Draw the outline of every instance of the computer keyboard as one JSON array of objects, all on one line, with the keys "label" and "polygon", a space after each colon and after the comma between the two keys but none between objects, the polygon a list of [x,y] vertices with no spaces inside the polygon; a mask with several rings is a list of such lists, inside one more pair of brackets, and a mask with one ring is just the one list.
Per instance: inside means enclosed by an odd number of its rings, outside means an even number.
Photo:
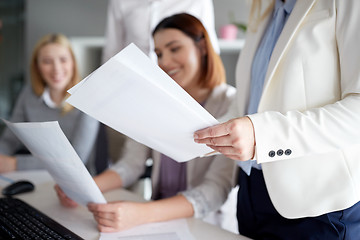
[{"label": "computer keyboard", "polygon": [[72,232],[49,217],[17,198],[0,198],[0,239],[70,239],[83,239]]}]

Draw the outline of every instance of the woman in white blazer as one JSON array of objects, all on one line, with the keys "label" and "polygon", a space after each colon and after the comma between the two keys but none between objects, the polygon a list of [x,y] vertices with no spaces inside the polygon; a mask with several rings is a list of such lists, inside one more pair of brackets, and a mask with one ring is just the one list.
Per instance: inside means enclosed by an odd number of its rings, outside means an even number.
[{"label": "woman in white blazer", "polygon": [[[239,59],[237,69],[237,100],[227,116],[232,119],[217,126],[198,131],[193,135],[196,142],[205,144],[233,159],[239,160],[243,164],[251,164],[250,175],[245,174],[244,167],[239,171],[240,187],[238,202],[238,217],[240,233],[258,239],[359,239],[360,233],[360,61],[360,14],[360,0],[302,0],[296,1],[274,46],[268,62],[257,108],[254,114],[248,114],[248,104],[251,99],[250,92],[252,88],[253,73],[251,73],[258,49],[262,47],[263,41],[273,20],[272,10],[282,4],[287,5],[291,0],[285,2],[277,1],[270,9],[269,14],[260,15],[256,30],[251,30],[255,25],[250,25],[246,40],[246,44]],[[253,0],[253,8],[260,2]]]},{"label": "woman in white blazer", "polygon": [[[179,218],[191,217],[202,218],[208,214],[219,209],[226,199],[233,185],[234,161],[221,155],[197,158],[187,162],[180,163],[156,151],[133,140],[127,139],[125,146],[124,153],[121,159],[109,169],[94,178],[101,191],[105,192],[115,188],[128,187],[135,183],[144,172],[146,159],[152,158],[154,162],[151,175],[152,185],[152,197],[153,201],[144,203],[126,202],[114,202],[106,204],[92,204],[88,205],[89,210],[94,214],[99,230],[103,232],[111,232],[121,230],[145,223],[164,221]],[[235,88],[225,83],[225,72],[220,58],[213,48],[206,30],[200,21],[193,16],[184,13],[170,16],[159,23],[153,33],[155,48],[159,66],[175,81],[197,101],[215,117],[221,117],[226,113],[235,96]],[[57,187],[58,194],[63,205],[68,206],[77,206],[74,202],[68,199],[61,190]]]}]

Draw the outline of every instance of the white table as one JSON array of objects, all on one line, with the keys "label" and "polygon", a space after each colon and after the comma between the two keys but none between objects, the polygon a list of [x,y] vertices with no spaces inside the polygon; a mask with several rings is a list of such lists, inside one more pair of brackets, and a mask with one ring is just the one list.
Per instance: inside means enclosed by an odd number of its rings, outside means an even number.
[{"label": "white table", "polygon": [[[52,218],[86,240],[92,240],[99,239],[99,233],[92,215],[86,208],[81,206],[71,209],[61,206],[53,188],[55,183],[49,174],[45,171],[22,171],[5,174],[2,175],[14,180],[24,179],[32,181],[35,185],[35,191],[28,193],[19,194],[16,197],[26,202]],[[196,239],[202,240],[203,239],[210,240],[214,239],[241,240],[246,240],[247,238],[230,232],[213,225],[206,223],[201,220],[193,218],[188,218],[187,221],[190,231]],[[124,189],[118,189],[104,194],[107,201],[124,200],[128,200],[140,202],[145,201],[141,196]],[[0,180],[0,190],[9,183]]]}]

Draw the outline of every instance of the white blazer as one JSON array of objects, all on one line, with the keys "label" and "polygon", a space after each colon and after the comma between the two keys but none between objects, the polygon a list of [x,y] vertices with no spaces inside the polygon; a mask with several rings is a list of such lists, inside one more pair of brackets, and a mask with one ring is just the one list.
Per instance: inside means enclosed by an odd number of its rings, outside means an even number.
[{"label": "white blazer", "polygon": [[[360,28],[360,0],[298,0],[274,49],[267,72],[262,96],[259,104],[258,113],[250,116],[254,126],[256,142],[256,159],[262,166],[267,188],[271,199],[278,212],[286,218],[297,218],[315,216],[350,207],[360,200]],[[269,18],[260,24],[257,33],[247,32],[246,45],[242,51],[237,66],[237,100],[229,115],[243,116],[248,102],[250,81],[250,71],[253,57]]]}]

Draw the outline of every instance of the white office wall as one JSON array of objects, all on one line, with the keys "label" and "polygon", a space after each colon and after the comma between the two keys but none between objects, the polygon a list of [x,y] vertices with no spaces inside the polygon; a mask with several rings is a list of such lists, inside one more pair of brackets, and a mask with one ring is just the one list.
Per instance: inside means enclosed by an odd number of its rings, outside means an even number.
[{"label": "white office wall", "polygon": [[[214,5],[215,19],[215,25],[219,38],[220,27],[226,24],[231,23],[231,19],[230,15],[233,14],[233,17],[236,22],[246,23],[249,15],[249,8],[251,1],[247,0],[213,0]],[[225,68],[226,73],[227,81],[230,85],[235,85],[235,67],[238,59],[239,53],[238,51],[228,51],[221,53],[221,57]],[[239,31],[238,35],[239,39],[244,37],[244,33]]]},{"label": "white office wall", "polygon": [[38,39],[44,35],[49,33],[60,32],[70,37],[79,36],[102,36],[104,33],[104,29],[106,22],[106,13],[108,0],[26,0],[26,12],[25,16],[26,20],[25,34],[26,40],[26,45],[25,47],[27,60],[31,56],[31,52]]},{"label": "white office wall", "polygon": [[215,26],[218,33],[221,26],[225,24],[230,23],[231,19],[230,20],[230,15],[233,14],[235,20],[238,22],[246,23],[249,15],[248,13],[249,11],[249,5],[251,2],[251,0],[213,0],[214,5],[215,19]]},{"label": "white office wall", "polygon": [[[25,27],[25,54],[26,62],[29,62],[32,50],[38,39],[44,35],[49,33],[60,32],[71,38],[76,37],[98,37],[103,36],[106,23],[106,15],[108,0],[26,0]],[[246,22],[248,17],[248,4],[249,0],[213,0],[214,4],[215,18],[215,26],[219,37],[219,30],[221,26],[230,22],[229,14],[233,13],[236,21],[241,22]],[[229,82],[234,83],[234,67],[238,56],[238,52],[222,54],[222,58],[228,75]],[[26,67],[27,75],[28,77],[28,67]]]}]

